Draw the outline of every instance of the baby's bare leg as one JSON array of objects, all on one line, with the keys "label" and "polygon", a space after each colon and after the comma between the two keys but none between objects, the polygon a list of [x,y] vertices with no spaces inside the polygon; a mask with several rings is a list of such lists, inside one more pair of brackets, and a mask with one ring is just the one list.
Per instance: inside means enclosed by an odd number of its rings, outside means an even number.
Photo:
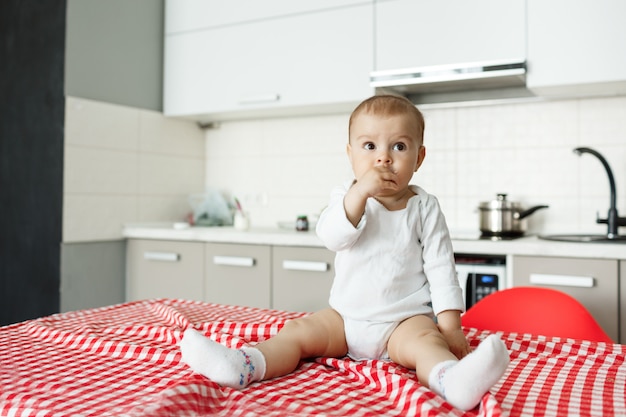
[{"label": "baby's bare leg", "polygon": [[388,342],[388,352],[391,360],[403,366],[411,369],[415,369],[417,377],[421,384],[428,386],[428,380],[430,372],[436,364],[446,361],[453,360],[457,360],[456,356],[450,352],[449,348],[443,336],[438,329],[434,321],[428,316],[419,315],[410,318],[402,322],[393,332]]},{"label": "baby's bare leg", "polygon": [[502,377],[509,363],[509,355],[505,345],[497,335],[490,335],[472,352],[459,361],[448,349],[447,344],[442,336],[428,317],[417,316],[407,320],[399,325],[392,335],[388,343],[388,351],[392,360],[404,366],[415,369],[421,383],[428,386],[435,392],[456,407],[465,410],[469,410],[475,407],[487,391]]},{"label": "baby's bare leg", "polygon": [[257,345],[256,348],[262,352],[266,362],[266,370],[264,380],[288,374],[296,369],[301,359],[322,356],[337,357],[346,356],[347,348],[342,318],[335,310],[326,309],[305,317],[288,322],[276,336]]},{"label": "baby's bare leg", "polygon": [[327,309],[307,317],[294,320],[287,323],[276,336],[253,347],[245,347],[241,349],[231,349],[216,342],[191,329],[187,329],[180,344],[182,359],[191,369],[224,386],[241,389],[253,382],[285,375],[296,369],[300,359],[318,356],[344,356],[347,352],[342,317],[332,309]]}]

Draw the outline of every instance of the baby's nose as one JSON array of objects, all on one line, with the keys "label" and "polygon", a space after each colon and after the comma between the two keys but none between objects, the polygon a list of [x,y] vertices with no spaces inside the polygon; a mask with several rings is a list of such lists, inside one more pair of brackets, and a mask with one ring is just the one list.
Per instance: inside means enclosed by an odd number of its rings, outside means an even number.
[{"label": "baby's nose", "polygon": [[382,152],[377,156],[377,160],[376,161],[378,165],[386,165],[391,164],[392,161],[390,155],[386,152]]}]

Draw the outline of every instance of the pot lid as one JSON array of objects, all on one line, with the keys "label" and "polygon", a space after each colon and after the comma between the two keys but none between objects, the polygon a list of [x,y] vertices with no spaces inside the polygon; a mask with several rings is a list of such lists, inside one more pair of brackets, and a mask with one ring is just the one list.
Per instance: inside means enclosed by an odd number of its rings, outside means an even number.
[{"label": "pot lid", "polygon": [[497,199],[486,202],[481,202],[478,209],[489,210],[518,210],[520,207],[520,203],[514,202],[507,200],[507,194],[503,193],[497,193]]}]

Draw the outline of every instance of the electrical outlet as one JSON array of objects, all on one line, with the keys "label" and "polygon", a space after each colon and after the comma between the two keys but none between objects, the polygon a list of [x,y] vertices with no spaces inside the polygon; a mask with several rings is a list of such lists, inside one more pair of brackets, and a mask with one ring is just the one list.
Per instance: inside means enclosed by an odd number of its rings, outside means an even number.
[{"label": "electrical outlet", "polygon": [[257,193],[244,193],[241,197],[241,202],[244,208],[244,209],[249,208],[267,207],[269,203],[269,197],[267,192],[259,192]]}]

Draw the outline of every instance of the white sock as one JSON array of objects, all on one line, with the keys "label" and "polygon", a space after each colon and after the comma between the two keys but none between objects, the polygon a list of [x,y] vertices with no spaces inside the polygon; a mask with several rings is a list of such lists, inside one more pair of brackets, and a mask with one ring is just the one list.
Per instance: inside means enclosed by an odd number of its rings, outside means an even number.
[{"label": "white sock", "polygon": [[204,336],[200,333],[190,328],[184,332],[183,339],[179,344],[182,355],[182,361],[188,365],[193,371],[200,374],[221,385],[237,389],[242,389],[252,382],[262,380],[265,374],[266,365],[264,356],[258,349],[250,347],[239,349],[230,349]]},{"label": "white sock", "polygon": [[509,355],[505,345],[497,335],[490,335],[471,353],[459,361],[452,360],[439,363],[431,371],[429,375],[429,385],[431,389],[455,407],[464,410],[471,410],[479,403],[483,396],[503,375],[509,363]]}]

